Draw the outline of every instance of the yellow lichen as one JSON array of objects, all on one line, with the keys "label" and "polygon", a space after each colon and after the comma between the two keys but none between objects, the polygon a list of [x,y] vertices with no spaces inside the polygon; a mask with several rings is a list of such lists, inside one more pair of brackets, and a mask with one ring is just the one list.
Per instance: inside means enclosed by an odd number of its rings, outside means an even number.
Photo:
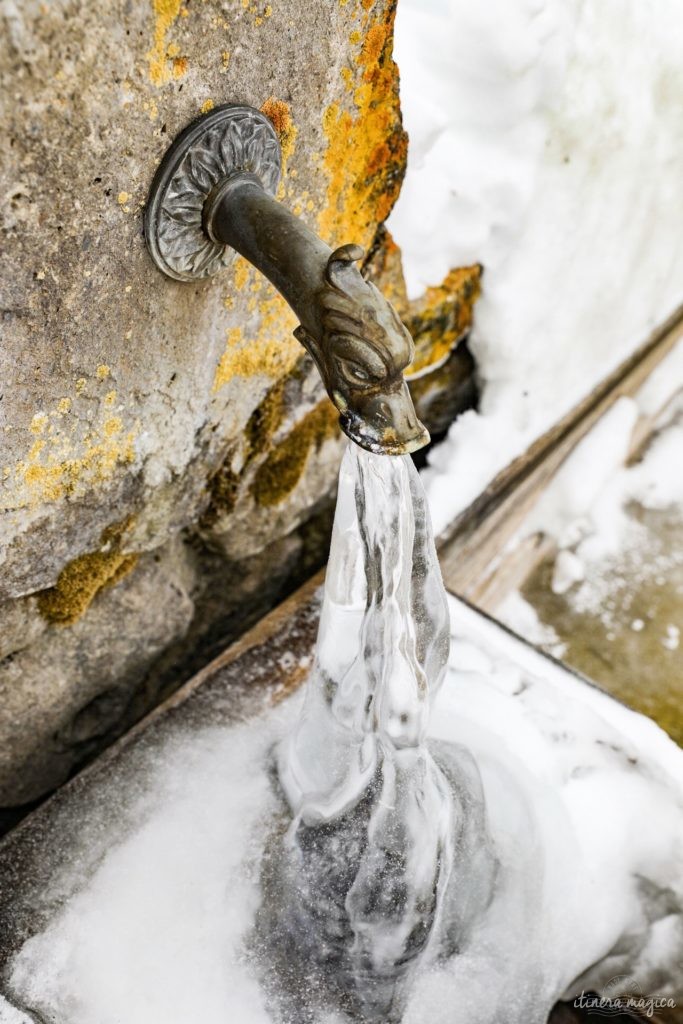
[{"label": "yellow lichen", "polygon": [[75,387],[77,395],[82,394],[85,389],[87,385],[87,380],[83,377],[77,379],[75,383]]},{"label": "yellow lichen", "polygon": [[121,432],[123,425],[121,419],[118,417],[111,417],[106,420],[103,425],[103,432],[106,437],[113,437]]},{"label": "yellow lichen", "polygon": [[238,256],[235,261],[234,268],[234,285],[237,291],[241,291],[245,288],[250,276],[251,271],[251,267],[248,261],[243,256]]},{"label": "yellow lichen", "polygon": [[149,78],[153,85],[160,86],[168,82],[172,76],[179,77],[176,71],[176,61],[184,59],[175,57],[169,60],[171,56],[168,51],[167,34],[181,11],[180,0],[152,0],[152,5],[155,17],[154,36],[153,46],[147,54],[149,69]]},{"label": "yellow lichen", "polygon": [[252,486],[252,493],[257,503],[266,508],[280,503],[294,490],[304,471],[310,452],[314,449],[318,450],[327,439],[336,435],[338,428],[338,413],[329,400],[324,399],[296,425],[284,440],[278,444],[256,471]]},{"label": "yellow lichen", "polygon": [[48,416],[44,413],[37,413],[32,419],[30,426],[30,431],[34,434],[40,434],[44,432],[48,423]]},{"label": "yellow lichen", "polygon": [[202,114],[206,114],[214,108],[214,102],[210,97],[201,105],[200,111]]},{"label": "yellow lichen", "polygon": [[[133,461],[135,456],[135,440],[138,430],[137,423],[125,430],[121,417],[109,417],[89,425],[89,429],[85,432],[83,423],[75,416],[65,420],[66,413],[72,410],[72,398],[62,398],[48,414],[43,412],[34,415],[29,428],[30,433],[39,438],[27,448],[26,455],[13,465],[3,467],[2,473],[7,486],[7,496],[2,506],[4,510],[26,508],[84,494],[91,487],[111,479],[117,465]],[[111,404],[105,399],[105,406]]]},{"label": "yellow lichen", "polygon": [[99,380],[105,380],[109,376],[111,371],[109,366],[105,364],[99,364],[96,370],[96,375]]},{"label": "yellow lichen", "polygon": [[117,197],[117,202],[122,206],[126,204],[130,198],[129,193],[125,191],[121,191]]},{"label": "yellow lichen", "polygon": [[259,374],[276,377],[288,372],[294,365],[301,352],[300,346],[291,333],[297,325],[297,319],[282,297],[267,282],[261,282],[260,287],[265,297],[255,303],[259,318],[258,327],[253,336],[247,336],[241,327],[228,328],[227,344],[216,371],[212,391],[216,392],[236,376],[249,377]]},{"label": "yellow lichen", "polygon": [[362,44],[351,69],[340,69],[347,89],[353,89],[355,110],[351,111],[337,102],[328,106],[323,115],[323,129],[328,143],[322,164],[328,179],[327,202],[318,219],[320,234],[333,246],[352,240],[366,247],[370,245],[378,223],[386,219],[398,195],[404,171],[408,139],[402,127],[398,95],[398,74],[392,56],[394,7],[382,19],[367,26],[364,35],[355,29],[350,36],[351,45]]},{"label": "yellow lichen", "polygon": [[122,523],[114,524],[103,531],[99,549],[79,556],[62,569],[55,585],[38,593],[37,602],[40,613],[50,623],[64,626],[73,624],[86,612],[96,595],[105,587],[113,585],[131,571],[138,559],[137,554],[124,554],[119,549],[121,538],[132,521],[128,519]]}]

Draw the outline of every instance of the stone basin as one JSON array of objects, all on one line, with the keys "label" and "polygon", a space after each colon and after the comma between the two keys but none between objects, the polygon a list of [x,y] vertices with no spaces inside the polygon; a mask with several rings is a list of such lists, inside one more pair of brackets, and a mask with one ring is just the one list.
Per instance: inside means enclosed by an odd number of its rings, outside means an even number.
[{"label": "stone basin", "polygon": [[[31,937],[42,934],[84,881],[95,876],[105,852],[102,836],[133,831],[156,809],[146,796],[147,781],[160,755],[180,738],[252,722],[286,704],[307,676],[312,660],[321,597],[319,575],[261,622],[97,760],[21,823],[0,845],[0,996],[17,1007],[16,1011],[0,998],[0,1021],[8,1023],[51,1020],[59,1024],[69,1018],[22,1006],[10,980],[13,958]],[[501,651],[534,672],[551,676],[568,693],[577,687],[586,705],[600,709],[630,730],[651,725],[603,694],[587,680],[543,654],[458,598],[452,598],[451,608],[462,675],[479,670],[475,648],[468,649],[468,637],[485,641],[487,651]],[[504,700],[522,698],[529,684],[525,674],[503,679]],[[558,1022],[593,1019],[567,1003],[556,1006],[550,1019]],[[618,756],[625,761],[629,741]],[[619,821],[620,808],[613,808],[614,820]],[[654,743],[670,743],[663,736]],[[149,1023],[155,1022],[153,1005]],[[200,857],[196,871],[203,871]],[[676,1016],[659,1018],[674,1021]]]}]

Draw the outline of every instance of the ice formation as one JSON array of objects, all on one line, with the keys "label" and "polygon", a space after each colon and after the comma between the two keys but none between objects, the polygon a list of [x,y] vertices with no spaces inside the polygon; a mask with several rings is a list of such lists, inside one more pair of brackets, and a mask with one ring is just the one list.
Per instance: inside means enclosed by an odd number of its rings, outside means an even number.
[{"label": "ice formation", "polygon": [[[224,1024],[226,1019],[246,1024],[350,1024],[361,1019],[440,1024],[545,1024],[552,1003],[629,975],[643,992],[672,997],[683,988],[683,753],[651,721],[627,709],[453,597],[445,608],[426,525],[424,502],[410,464],[352,452],[345,458],[318,658],[304,706],[298,695],[246,722],[235,722],[230,694],[212,697],[213,726],[190,726],[193,695],[154,742],[129,749],[94,786],[85,805],[63,813],[60,842],[71,849],[60,871],[49,871],[50,849],[41,850],[46,890],[35,894],[41,925],[21,945],[0,979],[0,1022],[51,1020],[58,1024],[178,1024]],[[274,771],[277,750],[282,769],[286,799]],[[371,554],[367,576],[360,551]]]},{"label": "ice formation", "polygon": [[481,262],[485,270],[470,343],[483,387],[480,409],[459,417],[445,442],[432,453],[425,480],[437,533],[484,488],[488,481],[641,344],[683,301],[682,195],[679,185],[683,140],[678,126],[683,25],[677,0],[444,0],[399,0],[395,51],[401,74],[401,103],[410,143],[406,180],[388,226],[402,249],[409,291],[413,296],[440,282],[451,267]]},{"label": "ice formation", "polygon": [[[458,759],[432,753],[425,743],[431,705],[443,679],[449,654],[448,609],[422,484],[411,459],[372,455],[350,444],[343,459],[315,663],[301,721],[280,752],[280,776],[295,820],[277,854],[278,884],[270,890],[269,932],[274,936],[273,951],[282,946],[299,948],[301,964],[318,963],[321,976],[332,980],[368,1021],[400,1020],[407,986],[425,959],[453,951],[471,926],[472,913],[487,903],[494,864],[486,849],[481,797],[473,778],[465,785],[461,777],[474,770],[463,753]],[[467,901],[453,899],[462,858],[467,859],[472,890]],[[463,799],[473,805],[465,814]]]}]

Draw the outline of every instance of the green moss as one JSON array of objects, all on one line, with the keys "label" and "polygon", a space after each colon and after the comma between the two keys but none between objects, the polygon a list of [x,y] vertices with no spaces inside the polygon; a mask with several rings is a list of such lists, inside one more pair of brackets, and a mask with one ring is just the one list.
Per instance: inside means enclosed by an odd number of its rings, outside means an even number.
[{"label": "green moss", "polygon": [[326,439],[335,435],[338,430],[338,415],[333,405],[326,398],[307,414],[304,418],[270,454],[256,472],[252,487],[252,494],[259,505],[269,507],[280,503],[293,491],[301,477],[312,448],[319,449]]},{"label": "green moss", "polygon": [[52,624],[69,625],[78,621],[87,610],[95,597],[104,587],[113,585],[121,580],[136,565],[138,554],[124,554],[119,549],[120,540],[132,520],[128,519],[104,530],[101,536],[101,549],[81,555],[66,565],[62,570],[55,585],[37,594],[38,608],[43,618]]}]

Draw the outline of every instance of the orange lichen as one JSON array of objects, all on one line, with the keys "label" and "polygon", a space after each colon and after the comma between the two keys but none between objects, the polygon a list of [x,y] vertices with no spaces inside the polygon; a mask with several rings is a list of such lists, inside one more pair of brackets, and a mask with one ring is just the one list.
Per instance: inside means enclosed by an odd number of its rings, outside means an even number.
[{"label": "orange lichen", "polygon": [[278,135],[281,147],[283,167],[284,171],[287,162],[293,153],[295,145],[297,130],[293,122],[289,105],[271,95],[261,106],[261,112],[270,119]]},{"label": "orange lichen", "polygon": [[405,318],[409,312],[409,304],[403,271],[401,250],[385,226],[379,227],[365,261],[364,270],[368,277],[393,305],[401,318]]},{"label": "orange lichen", "polygon": [[186,57],[177,57],[173,59],[172,66],[172,76],[176,79],[180,78],[186,74],[190,63]]},{"label": "orange lichen", "polygon": [[415,357],[409,371],[410,376],[431,367],[435,367],[445,360],[458,342],[471,327],[474,304],[480,293],[481,265],[452,269],[440,285],[428,288],[423,296],[411,303],[405,322],[413,337],[416,348]]},{"label": "orange lichen", "polygon": [[351,45],[362,44],[351,69],[343,67],[340,72],[347,88],[353,90],[354,109],[350,110],[336,101],[326,109],[323,116],[323,129],[328,142],[322,166],[328,178],[327,202],[318,219],[319,232],[333,246],[352,240],[366,247],[370,245],[378,223],[386,219],[398,195],[405,167],[407,140],[401,121],[398,93],[398,73],[392,55],[394,10],[393,6],[382,20],[371,23],[363,35],[356,29],[350,36]]}]

